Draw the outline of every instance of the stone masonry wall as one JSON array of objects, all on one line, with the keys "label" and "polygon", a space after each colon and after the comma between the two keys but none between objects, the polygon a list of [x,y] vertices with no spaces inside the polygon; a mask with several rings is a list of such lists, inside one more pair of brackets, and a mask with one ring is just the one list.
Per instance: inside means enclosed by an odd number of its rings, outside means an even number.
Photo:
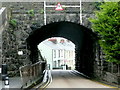
[{"label": "stone masonry wall", "polygon": [[98,43],[97,42],[95,47],[96,47],[95,51],[96,49],[95,53],[96,51],[95,55],[95,59],[96,57],[94,64],[94,74],[97,80],[98,79],[102,81],[109,82],[109,84],[114,84],[119,85],[120,83],[119,79],[120,75],[119,72],[120,72],[119,68],[120,68],[119,64],[111,63],[106,61],[105,59],[105,55],[102,50],[102,49]]},{"label": "stone masonry wall", "polygon": [[[1,5],[7,7],[8,13],[8,21],[13,20],[11,19],[16,19],[17,23],[17,25],[14,29],[11,25],[8,26],[10,27],[5,30],[4,29],[3,36],[3,63],[7,63],[9,68],[9,72],[14,74],[9,74],[12,76],[14,76],[18,71],[20,66],[24,65],[29,64],[31,63],[29,59],[30,50],[29,52],[27,49],[27,45],[26,40],[29,35],[32,31],[33,30],[29,27],[32,25],[37,23],[37,26],[40,27],[44,25],[44,11],[43,13],[44,3],[42,2],[13,2],[15,3],[9,2],[5,2]],[[62,11],[55,11],[55,8],[46,8],[46,14],[47,14],[46,18],[47,24],[54,22],[64,21],[68,21],[78,23],[80,23],[80,19],[79,15],[80,9],[78,8],[64,8],[64,10]],[[90,24],[87,19],[91,16],[93,16],[92,13],[93,12],[92,9],[94,8],[94,4],[92,3],[90,3],[86,2],[88,3],[82,3],[83,17],[83,25],[90,27]],[[79,5],[79,2],[71,2],[67,3],[65,2],[60,3],[63,5]],[[33,9],[34,11],[34,16],[30,16],[28,13],[28,12]],[[47,2],[46,5],[57,5],[57,3],[53,2]],[[18,51],[23,51],[23,55],[18,55]]]},{"label": "stone masonry wall", "polygon": [[[13,20],[11,19],[16,19],[17,23],[17,25],[14,29],[10,24],[8,28],[4,30],[2,34],[3,37],[2,42],[3,40],[2,53],[2,59],[3,59],[2,63],[8,63],[9,73],[10,76],[14,76],[19,75],[19,67],[24,65],[31,64],[31,62],[29,58],[30,51],[27,49],[27,45],[26,40],[29,36],[32,31],[33,31],[30,27],[31,25],[39,27],[42,27],[44,24],[44,3],[42,2],[5,2],[1,5],[7,7],[8,13],[8,21]],[[47,24],[55,22],[63,21],[67,21],[76,23],[80,24],[80,16],[79,18],[80,9],[78,8],[64,8],[64,10],[62,11],[55,11],[55,8],[46,8],[46,18]],[[114,74],[114,73],[109,71],[110,68],[108,67],[112,64],[104,62],[104,57],[102,53],[102,51],[100,51],[100,47],[97,46],[99,45],[95,45],[96,48],[94,52],[96,52],[95,57],[96,58],[94,66],[95,68],[94,76],[97,77],[101,78],[101,79],[109,82],[113,82],[118,83],[117,78],[118,75]],[[93,17],[94,17],[93,11],[97,9],[96,8],[97,3],[95,2],[82,2],[82,15],[83,25],[89,28],[91,28],[91,24],[88,20],[88,18]],[[79,2],[61,2],[61,5],[79,5]],[[48,2],[45,4],[50,5],[57,5],[57,3],[55,2]],[[35,11],[33,16],[31,16],[27,13],[31,10]],[[18,55],[18,51],[23,51],[23,55]],[[114,67],[118,68],[115,64]],[[118,69],[116,69],[112,71],[116,71]],[[111,78],[109,81],[108,78]]]}]

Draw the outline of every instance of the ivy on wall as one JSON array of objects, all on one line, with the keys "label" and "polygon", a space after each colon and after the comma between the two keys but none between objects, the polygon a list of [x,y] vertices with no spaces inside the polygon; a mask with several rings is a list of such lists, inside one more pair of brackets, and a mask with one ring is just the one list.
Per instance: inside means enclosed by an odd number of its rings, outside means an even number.
[{"label": "ivy on wall", "polygon": [[34,10],[32,9],[28,11],[28,14],[31,16],[35,16]]},{"label": "ivy on wall", "polygon": [[112,62],[114,62],[120,64],[120,2],[103,2],[100,6],[99,5],[100,9],[99,11],[95,11],[95,18],[91,18],[89,19],[92,24],[92,29],[97,33],[99,38],[100,38],[99,42],[101,47],[103,48],[103,52],[105,53],[105,57],[107,61]]},{"label": "ivy on wall", "polygon": [[44,9],[40,9],[39,12],[41,14],[45,13],[44,12]]},{"label": "ivy on wall", "polygon": [[17,25],[17,20],[15,19],[11,19],[9,23],[11,24],[9,25],[11,25],[15,28]]}]

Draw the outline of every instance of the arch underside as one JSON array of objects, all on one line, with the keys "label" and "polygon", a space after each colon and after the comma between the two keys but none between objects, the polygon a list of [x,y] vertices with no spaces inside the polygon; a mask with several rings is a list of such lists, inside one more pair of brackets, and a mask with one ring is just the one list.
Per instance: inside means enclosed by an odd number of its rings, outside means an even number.
[{"label": "arch underside", "polygon": [[85,74],[86,75],[90,76],[93,75],[93,65],[94,57],[93,46],[94,42],[93,38],[95,37],[93,32],[89,29],[81,25],[69,22],[55,22],[57,23],[53,23],[40,27],[42,28],[37,28],[37,29],[33,31],[27,39],[28,48],[31,52],[30,57],[30,59],[32,62],[33,63],[37,62],[38,58],[38,51],[37,46],[38,44],[46,39],[53,37],[62,37],[68,39],[74,43],[76,47],[75,48],[76,57],[75,59],[76,65],[75,69]]}]

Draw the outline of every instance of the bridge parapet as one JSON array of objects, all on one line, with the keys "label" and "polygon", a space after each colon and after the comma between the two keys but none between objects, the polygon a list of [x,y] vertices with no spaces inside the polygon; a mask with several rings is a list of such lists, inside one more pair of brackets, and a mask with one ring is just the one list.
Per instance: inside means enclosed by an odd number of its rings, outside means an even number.
[{"label": "bridge parapet", "polygon": [[20,69],[20,74],[22,81],[22,88],[26,87],[30,85],[38,80],[42,78],[43,72],[45,70],[46,66],[46,62],[45,61],[41,61],[36,63],[35,64],[23,66],[21,67],[20,67],[19,71]]}]

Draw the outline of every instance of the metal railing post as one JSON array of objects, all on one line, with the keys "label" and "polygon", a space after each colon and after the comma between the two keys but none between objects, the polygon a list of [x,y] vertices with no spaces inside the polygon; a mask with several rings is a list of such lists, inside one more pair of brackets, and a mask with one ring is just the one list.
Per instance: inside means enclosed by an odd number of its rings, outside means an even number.
[{"label": "metal railing post", "polygon": [[46,25],[46,1],[44,1],[44,25]]},{"label": "metal railing post", "polygon": [[80,1],[80,24],[82,24],[82,5],[81,0]]}]

